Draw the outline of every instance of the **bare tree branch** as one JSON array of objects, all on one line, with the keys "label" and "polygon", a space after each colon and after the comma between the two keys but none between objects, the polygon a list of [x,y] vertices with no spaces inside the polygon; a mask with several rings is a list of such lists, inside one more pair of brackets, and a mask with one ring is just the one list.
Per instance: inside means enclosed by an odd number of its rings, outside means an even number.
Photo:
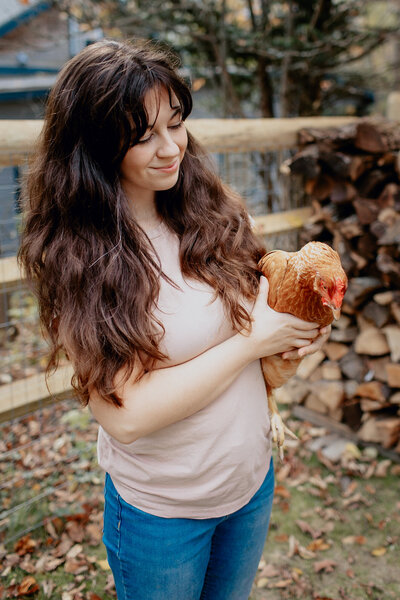
[{"label": "bare tree branch", "polygon": [[[282,62],[281,71],[280,93],[279,96],[280,97],[281,117],[285,117],[289,114],[288,97],[289,73],[291,59],[290,54],[291,53],[287,52],[284,57]],[[292,0],[289,0],[289,9],[286,18],[286,23],[285,27],[286,31],[286,35],[291,38],[293,35],[293,4]]]},{"label": "bare tree branch", "polygon": [[[70,7],[83,23],[87,18],[92,25],[103,26],[105,33],[116,27],[126,36],[156,37],[191,55],[193,68],[203,69],[217,80],[224,97],[228,98],[227,109],[233,115],[243,115],[242,101],[257,98],[255,110],[266,116],[271,116],[278,96],[282,108],[281,115],[294,114],[296,110],[293,99],[298,98],[300,110],[306,112],[321,109],[326,96],[321,96],[320,79],[340,66],[349,65],[364,58],[391,35],[398,35],[398,27],[384,29],[367,27],[360,31],[358,15],[362,16],[365,4],[362,0],[287,0],[283,3],[273,0],[241,0],[240,5],[223,0],[132,0],[123,4],[117,0],[54,0],[55,5]],[[235,10],[241,10],[241,19],[235,19]],[[224,5],[228,16],[234,17],[224,19]],[[277,77],[270,77],[272,68]],[[282,23],[282,18],[286,13],[286,21]]]},{"label": "bare tree branch", "polygon": [[253,6],[252,0],[247,0],[247,3],[250,15],[252,26],[253,31],[256,31],[257,29],[257,24],[254,11]]},{"label": "bare tree branch", "polygon": [[315,7],[310,23],[310,29],[313,30],[316,26],[318,20],[322,12],[323,7],[325,2],[325,0],[318,0],[318,1]]}]

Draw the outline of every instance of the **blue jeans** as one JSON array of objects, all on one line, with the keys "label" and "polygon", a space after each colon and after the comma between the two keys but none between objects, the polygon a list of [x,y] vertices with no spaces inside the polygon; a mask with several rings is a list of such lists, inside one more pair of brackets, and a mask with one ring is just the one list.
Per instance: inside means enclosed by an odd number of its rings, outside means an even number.
[{"label": "blue jeans", "polygon": [[267,534],[274,492],[274,474],[272,461],[269,471],[262,485],[246,506],[231,514],[218,518],[198,519],[176,518],[163,518],[146,513],[132,506],[123,500],[116,490],[110,476],[106,473],[103,541],[106,547],[108,560],[114,576],[118,600],[248,600]]}]

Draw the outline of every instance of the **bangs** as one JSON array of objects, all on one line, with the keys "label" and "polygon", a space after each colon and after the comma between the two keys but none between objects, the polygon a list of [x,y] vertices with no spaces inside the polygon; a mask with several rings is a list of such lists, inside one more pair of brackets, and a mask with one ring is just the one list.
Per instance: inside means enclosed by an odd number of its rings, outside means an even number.
[{"label": "bangs", "polygon": [[[151,129],[158,115],[160,106],[162,90],[166,90],[168,94],[171,109],[179,106],[182,116],[182,120],[186,120],[192,109],[192,99],[190,91],[185,82],[176,77],[172,76],[171,72],[166,70],[156,72],[149,68],[143,71],[143,76],[138,83],[137,77],[132,79],[132,84],[128,90],[128,97],[125,104],[126,107],[127,119],[130,124],[130,131],[121,132],[121,139],[125,141],[124,148],[126,148],[124,154],[131,147],[137,144],[149,128]],[[147,95],[152,92],[155,93],[157,106],[156,118],[151,124],[149,115],[146,108],[145,102]],[[175,97],[177,101],[176,105]]]}]

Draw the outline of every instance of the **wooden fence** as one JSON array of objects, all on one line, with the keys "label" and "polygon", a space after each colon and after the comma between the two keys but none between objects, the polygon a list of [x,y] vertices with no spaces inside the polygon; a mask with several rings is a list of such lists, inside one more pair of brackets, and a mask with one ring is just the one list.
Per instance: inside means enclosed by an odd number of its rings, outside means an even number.
[{"label": "wooden fence", "polygon": [[[310,117],[306,118],[282,119],[188,119],[187,126],[191,133],[211,152],[227,153],[261,151],[277,151],[296,148],[297,142],[297,133],[300,129],[308,127],[326,128],[340,126],[355,120],[351,117]],[[43,401],[70,389],[71,367],[67,365],[62,367],[46,383],[42,372],[23,379],[0,385],[0,421],[27,412]],[[35,142],[42,126],[42,122],[37,120],[0,120],[0,168],[25,164],[28,155],[34,148]],[[255,225],[257,233],[263,236],[299,229],[311,215],[311,207],[304,207],[255,217]],[[0,294],[6,287],[23,279],[18,267],[16,257],[0,258]]]}]

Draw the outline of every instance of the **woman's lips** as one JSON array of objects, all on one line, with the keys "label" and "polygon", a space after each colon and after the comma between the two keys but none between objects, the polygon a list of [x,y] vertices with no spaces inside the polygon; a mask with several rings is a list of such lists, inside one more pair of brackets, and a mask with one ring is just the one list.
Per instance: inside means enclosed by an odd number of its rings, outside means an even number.
[{"label": "woman's lips", "polygon": [[158,171],[160,171],[168,173],[174,172],[178,167],[178,159],[177,159],[172,163],[171,163],[168,165],[160,167],[151,167],[154,169]]}]

